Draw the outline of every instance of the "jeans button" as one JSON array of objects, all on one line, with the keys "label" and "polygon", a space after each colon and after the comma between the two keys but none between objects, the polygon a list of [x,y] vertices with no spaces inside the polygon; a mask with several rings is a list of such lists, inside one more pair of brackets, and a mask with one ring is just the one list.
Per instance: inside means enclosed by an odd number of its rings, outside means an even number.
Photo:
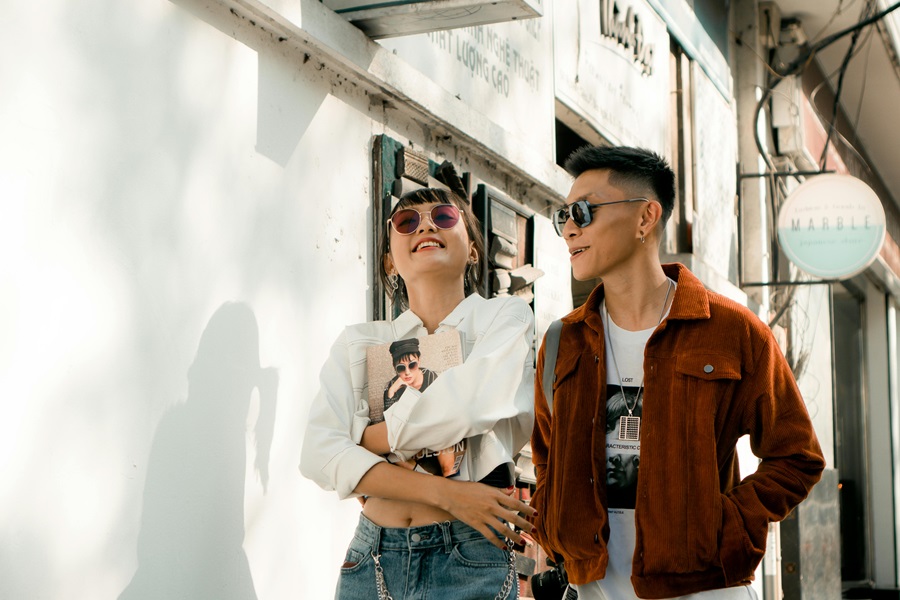
[{"label": "jeans button", "polygon": [[418,542],[421,541],[421,535],[418,533],[413,533],[411,536],[411,540],[414,542]]}]

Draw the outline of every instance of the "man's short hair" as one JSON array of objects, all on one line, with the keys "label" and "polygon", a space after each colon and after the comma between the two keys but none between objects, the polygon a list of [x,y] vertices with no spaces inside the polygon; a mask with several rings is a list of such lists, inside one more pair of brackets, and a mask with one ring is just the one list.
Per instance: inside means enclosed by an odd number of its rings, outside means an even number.
[{"label": "man's short hair", "polygon": [[655,152],[646,149],[621,146],[612,147],[596,146],[583,146],[569,155],[565,162],[565,170],[575,178],[590,170],[610,170],[610,183],[636,194],[647,195],[661,204],[662,210],[661,224],[665,225],[674,210],[675,194],[675,175],[666,160]]}]

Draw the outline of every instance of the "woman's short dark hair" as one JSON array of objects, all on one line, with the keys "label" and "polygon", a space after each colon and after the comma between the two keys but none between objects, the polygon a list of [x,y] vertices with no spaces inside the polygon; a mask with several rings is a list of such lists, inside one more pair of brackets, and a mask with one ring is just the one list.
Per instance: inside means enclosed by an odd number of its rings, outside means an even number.
[{"label": "woman's short dark hair", "polygon": [[648,149],[620,146],[616,147],[584,146],[574,151],[565,161],[565,168],[568,173],[576,178],[586,171],[603,169],[610,171],[609,183],[628,189],[630,193],[646,195],[652,194],[651,199],[658,200],[662,207],[661,225],[665,225],[674,209],[675,195],[675,174],[665,159],[656,153]]},{"label": "woman's short dark hair", "polygon": [[[466,269],[465,276],[464,292],[466,296],[478,291],[478,286],[481,282],[485,263],[485,243],[479,222],[467,201],[457,194],[442,188],[421,188],[404,194],[393,209],[391,215],[398,210],[425,204],[440,203],[451,203],[458,207],[469,238],[474,245],[477,255],[474,265]],[[390,253],[390,225],[387,219],[383,222],[379,248],[379,277],[385,289],[391,296],[392,303],[404,309],[408,307],[408,296],[405,283],[401,278],[397,278],[398,288],[392,292],[387,271],[386,272],[383,259]]]}]

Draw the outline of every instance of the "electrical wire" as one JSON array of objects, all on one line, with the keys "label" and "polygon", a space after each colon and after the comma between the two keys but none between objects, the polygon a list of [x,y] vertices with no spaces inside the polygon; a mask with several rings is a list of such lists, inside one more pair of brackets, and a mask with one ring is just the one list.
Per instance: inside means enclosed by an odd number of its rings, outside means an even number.
[{"label": "electrical wire", "polygon": [[[818,117],[823,121],[826,120],[816,107],[814,100],[822,86],[840,73],[840,66],[828,74],[823,76],[823,80],[814,88],[810,94],[810,99],[813,109]],[[853,56],[854,58],[865,51],[867,54],[865,65],[868,66],[872,40],[875,30],[873,29],[868,29],[865,34],[865,38],[858,44]],[[867,72],[863,75],[867,77]]]},{"label": "electrical wire", "polygon": [[[817,105],[816,98],[823,86],[836,76],[840,72],[840,67],[823,77],[823,80],[809,93],[809,100],[811,108],[820,122],[825,123],[827,120],[824,115],[820,112]],[[844,135],[839,130],[835,129],[834,133],[836,141],[838,141],[857,158],[860,164],[870,175],[874,175],[874,171],[868,161]],[[867,54],[865,66],[868,65],[869,50],[871,49],[871,44],[874,33],[874,29],[869,29],[866,33],[866,38],[859,44],[855,52],[854,57],[865,50]],[[860,102],[854,130],[858,126],[862,103]],[[864,71],[864,87],[868,72]]]},{"label": "electrical wire", "polygon": [[861,121],[863,103],[866,91],[869,71],[868,67],[870,61],[874,28],[869,29],[869,34],[867,38],[863,43],[866,50],[866,56],[862,71],[863,75],[860,90],[857,111],[853,124],[853,132],[856,142],[859,143],[859,125]]},{"label": "electrical wire", "polygon": [[[850,44],[840,66],[838,78],[832,109],[832,113],[827,130],[826,136],[819,162],[820,164],[820,170],[825,170],[827,159],[827,154],[831,139],[835,131],[840,104],[840,100],[843,89],[844,80],[851,60],[864,27],[859,27],[852,32],[851,37]],[[865,22],[871,15],[874,5],[874,0],[869,0],[861,12],[860,23]]]},{"label": "electrical wire", "polygon": [[755,144],[759,154],[765,162],[767,167],[771,172],[775,170],[774,164],[768,152],[764,149],[760,138],[758,125],[761,113],[771,97],[774,85],[781,79],[801,72],[806,65],[813,60],[817,53],[842,38],[857,31],[874,22],[883,18],[900,7],[899,1],[886,9],[849,27],[830,35],[823,39],[811,45],[799,56],[782,70],[776,71],[777,75],[768,78],[766,85],[754,111],[753,127]]},{"label": "electrical wire", "polygon": [[810,45],[808,49],[789,64],[786,67],[781,73],[781,77],[784,77],[795,74],[800,71],[805,64],[818,52],[842,38],[883,18],[900,7],[899,1],[886,9],[865,19],[854,25],[832,34],[816,43]]},{"label": "electrical wire", "polygon": [[814,42],[820,39],[820,37],[834,22],[838,16],[842,14],[845,10],[849,10],[859,0],[851,0],[845,7],[844,4],[845,0],[839,0],[838,5],[826,24],[813,36],[812,35],[809,39]]}]

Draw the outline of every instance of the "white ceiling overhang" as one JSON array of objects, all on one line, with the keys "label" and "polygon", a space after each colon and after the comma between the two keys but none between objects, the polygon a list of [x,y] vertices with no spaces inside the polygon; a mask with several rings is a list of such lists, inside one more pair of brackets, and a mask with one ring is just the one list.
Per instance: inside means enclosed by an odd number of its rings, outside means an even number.
[{"label": "white ceiling overhang", "polygon": [[[900,65],[896,62],[900,45],[900,8],[884,18],[881,28],[869,27],[858,40],[855,56],[851,60],[844,78],[840,101],[843,111],[855,128],[858,140],[869,160],[870,167],[878,173],[896,202],[900,202],[900,153],[897,148],[900,137]],[[797,18],[800,22],[811,44],[858,23],[865,1],[860,0],[778,0],[783,18]],[[819,52],[815,57],[826,77],[833,75],[829,80],[833,90],[836,85],[838,73],[851,42],[851,36],[847,35]],[[878,0],[878,12],[895,3]]]}]

